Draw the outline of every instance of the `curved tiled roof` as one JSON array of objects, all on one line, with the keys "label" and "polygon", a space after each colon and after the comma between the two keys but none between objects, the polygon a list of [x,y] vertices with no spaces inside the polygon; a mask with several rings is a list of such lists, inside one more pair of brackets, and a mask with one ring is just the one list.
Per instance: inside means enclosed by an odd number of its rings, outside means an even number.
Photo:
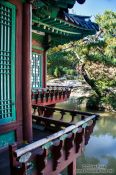
[{"label": "curved tiled roof", "polygon": [[90,17],[86,17],[75,15],[69,14],[65,12],[64,11],[64,16],[62,19],[58,18],[53,18],[49,16],[49,17],[43,19],[35,16],[33,16],[33,29],[39,31],[44,32],[49,35],[51,36],[52,40],[52,45],[56,45],[71,42],[69,41],[73,41],[81,39],[89,35],[95,34],[99,29],[99,26],[95,23],[91,22]]},{"label": "curved tiled roof", "polygon": [[[91,21],[89,16],[82,16],[71,14],[68,13],[67,8],[69,4],[72,5],[77,1],[75,0],[33,0],[39,3],[38,4],[37,8],[33,10],[33,30],[35,30],[46,33],[46,35],[50,37],[51,44],[52,46],[60,44],[63,44],[72,41],[78,40],[83,38],[89,35],[93,35],[94,34],[99,30],[99,26],[96,23],[92,22]],[[86,0],[76,0],[80,3],[82,3]]]},{"label": "curved tiled roof", "polygon": [[86,29],[98,31],[99,29],[99,27],[96,23],[92,22],[91,21],[89,16],[82,16],[71,14],[67,14],[69,13],[64,12],[65,20],[77,26],[78,26],[82,27]]}]

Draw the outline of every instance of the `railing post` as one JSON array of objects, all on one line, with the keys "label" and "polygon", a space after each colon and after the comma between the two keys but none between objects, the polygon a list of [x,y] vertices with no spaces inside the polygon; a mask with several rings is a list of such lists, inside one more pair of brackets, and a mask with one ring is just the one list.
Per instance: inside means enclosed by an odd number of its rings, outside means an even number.
[{"label": "railing post", "polygon": [[52,149],[52,157],[53,161],[52,159],[53,165],[53,170],[54,172],[57,168],[58,164],[58,160],[61,158],[62,154],[61,152],[62,148],[62,141],[58,140],[56,141],[55,141],[53,145],[51,151]]},{"label": "railing post", "polygon": [[37,105],[41,105],[41,93],[42,92],[38,91],[37,100]]},{"label": "railing post", "polygon": [[68,160],[69,155],[70,155],[71,148],[73,147],[74,143],[74,134],[72,133],[68,133],[68,135],[64,142],[65,144],[64,143],[65,156],[65,160]]},{"label": "railing post", "polygon": [[16,165],[16,160],[13,155],[13,152],[16,150],[17,146],[16,144],[12,145],[9,145],[9,152],[10,166],[10,171],[11,175],[15,175],[16,173],[14,170],[14,165]]},{"label": "railing post", "polygon": [[46,149],[43,149],[43,151],[42,149],[40,153],[39,151],[36,155],[36,159],[37,173],[39,175],[43,175],[45,167],[46,167],[47,159],[47,155],[48,153]]},{"label": "railing post", "polygon": [[68,175],[76,175],[76,159],[74,159],[73,162],[68,165]]},{"label": "railing post", "polygon": [[75,153],[79,153],[78,152],[80,148],[80,145],[83,139],[83,130],[79,131],[78,131],[75,136],[74,143],[75,141]]}]

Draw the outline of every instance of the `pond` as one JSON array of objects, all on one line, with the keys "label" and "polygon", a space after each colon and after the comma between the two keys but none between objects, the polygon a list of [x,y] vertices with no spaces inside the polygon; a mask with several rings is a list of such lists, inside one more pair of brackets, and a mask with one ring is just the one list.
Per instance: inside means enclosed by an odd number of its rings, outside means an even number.
[{"label": "pond", "polygon": [[[100,115],[100,119],[97,122],[95,126],[94,131],[91,136],[90,141],[89,139],[88,145],[86,145],[84,152],[81,156],[81,157],[77,159],[77,175],[93,175],[97,174],[102,175],[106,175],[110,174],[112,175],[116,175],[116,113],[101,113],[97,111]],[[69,101],[55,105],[57,107],[65,109],[72,109],[79,110],[79,108],[78,104],[75,99],[71,98]],[[80,110],[85,111],[85,109],[82,109]],[[66,170],[65,173],[62,173],[66,175]]]}]

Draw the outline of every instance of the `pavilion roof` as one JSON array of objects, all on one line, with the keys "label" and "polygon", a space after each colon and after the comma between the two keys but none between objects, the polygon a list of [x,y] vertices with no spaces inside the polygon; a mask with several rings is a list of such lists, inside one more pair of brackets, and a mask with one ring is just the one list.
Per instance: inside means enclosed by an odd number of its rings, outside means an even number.
[{"label": "pavilion roof", "polygon": [[[75,1],[76,0],[42,0],[41,2],[45,4],[39,4],[39,7],[36,6],[36,9],[33,10],[33,20],[32,18],[33,23],[32,28],[37,31],[46,33],[49,37],[50,39],[51,47],[56,46],[60,44],[69,43],[67,42],[78,40],[83,38],[89,35],[93,35],[94,34],[99,30],[99,26],[96,23],[92,22],[91,21],[89,16],[82,16],[71,14],[69,14],[64,8],[59,15],[59,11],[62,10],[54,7],[58,5],[59,8],[59,4],[64,3],[64,4],[69,3],[74,5]],[[49,6],[50,3],[54,5],[53,6]],[[47,5],[46,3],[48,3],[48,7]]]},{"label": "pavilion roof", "polygon": [[52,5],[58,8],[64,8],[64,9],[68,8],[72,8],[76,2],[80,4],[82,4],[87,0],[29,0],[33,2],[33,5],[36,5],[42,2],[43,3],[45,3],[47,5]]}]

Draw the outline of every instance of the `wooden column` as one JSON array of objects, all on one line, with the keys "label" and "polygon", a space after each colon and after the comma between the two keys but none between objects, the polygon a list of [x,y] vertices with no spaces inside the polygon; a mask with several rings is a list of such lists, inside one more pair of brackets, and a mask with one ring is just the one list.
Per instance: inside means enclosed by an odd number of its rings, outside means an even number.
[{"label": "wooden column", "polygon": [[68,165],[68,175],[76,175],[76,160],[75,157],[72,163]]},{"label": "wooden column", "polygon": [[32,139],[32,122],[31,105],[31,54],[32,50],[31,46],[32,42],[31,35],[31,14],[32,10],[31,8],[31,4],[27,3],[26,2],[23,6],[23,39],[22,44],[23,50],[22,55],[23,53],[22,64],[22,92],[23,98],[22,96],[23,108],[23,137],[24,141],[26,141],[30,142]]}]

